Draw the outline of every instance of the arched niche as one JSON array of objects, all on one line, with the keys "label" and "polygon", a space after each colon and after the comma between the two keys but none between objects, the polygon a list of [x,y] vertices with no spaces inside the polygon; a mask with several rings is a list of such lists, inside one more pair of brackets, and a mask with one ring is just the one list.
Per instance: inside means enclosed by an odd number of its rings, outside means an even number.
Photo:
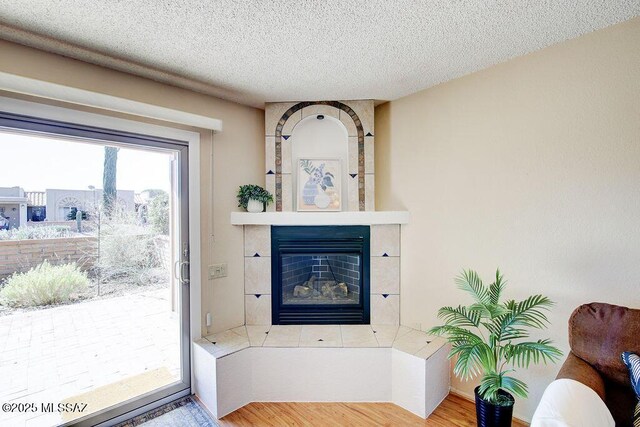
[{"label": "arched niche", "polygon": [[[293,194],[297,194],[299,186],[298,165],[298,159],[340,159],[341,165],[340,182],[342,210],[347,210],[348,202],[348,165],[349,157],[347,129],[339,120],[333,117],[318,114],[305,117],[295,126],[288,142],[291,144],[291,158],[292,164],[291,173]],[[292,199],[294,211],[296,208],[296,196]]]},{"label": "arched niche", "polygon": [[[275,203],[272,209],[276,211],[294,210],[295,203],[292,170],[293,161],[292,157],[290,139],[294,129],[303,119],[312,114],[324,113],[325,117],[337,117],[344,125],[353,130],[348,136],[347,186],[345,188],[347,196],[342,210],[357,211],[374,210],[373,191],[374,176],[372,167],[368,172],[365,167],[365,158],[371,159],[368,163],[373,164],[373,101],[350,101],[354,103],[367,103],[370,131],[365,135],[362,121],[356,112],[348,105],[339,101],[316,101],[290,104],[284,113],[279,113],[274,131],[267,128],[266,137],[267,188],[275,194]],[[369,139],[369,157],[365,152],[365,142]],[[272,125],[267,117],[266,122],[267,127]],[[285,104],[271,104],[272,107]]]}]

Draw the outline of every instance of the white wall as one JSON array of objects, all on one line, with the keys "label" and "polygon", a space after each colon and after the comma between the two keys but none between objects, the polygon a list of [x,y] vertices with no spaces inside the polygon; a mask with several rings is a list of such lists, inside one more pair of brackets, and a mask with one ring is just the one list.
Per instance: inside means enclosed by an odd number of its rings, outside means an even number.
[{"label": "white wall", "polygon": [[[413,219],[402,231],[402,278],[401,323],[426,329],[436,324],[436,310],[443,305],[466,304],[471,300],[456,289],[452,279],[464,268],[474,268],[488,280],[499,266],[509,281],[506,297],[522,299],[533,293],[543,293],[558,303],[550,314],[551,328],[534,337],[550,337],[567,352],[567,320],[574,307],[596,300],[640,308],[640,98],[640,17],[622,24],[569,41],[377,107],[376,112],[376,189],[379,210],[408,209]],[[517,375],[530,385],[530,399],[517,399],[515,415],[529,420],[546,385],[553,380],[561,364],[532,368]],[[471,395],[475,384],[452,381],[453,387]]]},{"label": "white wall", "polygon": [[20,187],[0,187],[0,197],[24,197],[24,190]]}]

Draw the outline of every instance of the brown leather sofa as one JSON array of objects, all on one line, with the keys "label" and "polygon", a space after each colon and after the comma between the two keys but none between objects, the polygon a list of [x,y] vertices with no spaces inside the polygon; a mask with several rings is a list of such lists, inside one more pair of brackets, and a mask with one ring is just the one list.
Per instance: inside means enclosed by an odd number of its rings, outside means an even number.
[{"label": "brown leather sofa", "polygon": [[604,400],[618,426],[631,426],[634,407],[637,400],[631,385],[627,368],[621,359],[621,352],[630,351],[640,355],[640,310],[603,303],[592,303],[582,305],[573,312],[569,320],[569,343],[571,351],[556,377],[574,379],[590,387]]}]

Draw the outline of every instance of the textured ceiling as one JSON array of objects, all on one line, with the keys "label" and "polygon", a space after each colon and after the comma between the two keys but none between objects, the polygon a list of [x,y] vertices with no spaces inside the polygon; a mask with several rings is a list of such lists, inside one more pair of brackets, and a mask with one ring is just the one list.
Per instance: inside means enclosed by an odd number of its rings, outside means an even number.
[{"label": "textured ceiling", "polygon": [[258,107],[269,101],[337,99],[364,99],[391,100],[541,48],[629,19],[640,14],[640,0],[501,0],[434,0],[430,1],[344,0],[247,1],[235,0],[121,0],[99,1],[75,0],[0,0],[0,37],[179,85]]}]

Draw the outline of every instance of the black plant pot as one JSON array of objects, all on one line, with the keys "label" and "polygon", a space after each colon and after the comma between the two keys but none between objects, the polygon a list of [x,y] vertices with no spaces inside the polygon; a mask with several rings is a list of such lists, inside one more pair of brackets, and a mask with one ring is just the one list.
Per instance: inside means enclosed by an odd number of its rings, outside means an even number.
[{"label": "black plant pot", "polygon": [[513,407],[515,400],[511,394],[502,390],[498,391],[500,395],[508,397],[511,401],[511,405],[505,406],[500,406],[492,404],[484,400],[478,393],[480,387],[476,387],[474,391],[475,395],[477,422],[477,427],[511,427],[512,423]]}]

